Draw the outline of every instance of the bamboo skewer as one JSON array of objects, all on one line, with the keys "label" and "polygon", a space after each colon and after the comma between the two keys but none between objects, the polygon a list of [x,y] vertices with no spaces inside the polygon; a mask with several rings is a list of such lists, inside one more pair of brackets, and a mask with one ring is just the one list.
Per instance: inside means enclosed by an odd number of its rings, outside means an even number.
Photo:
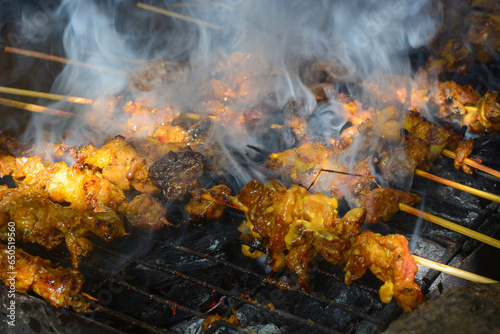
[{"label": "bamboo skewer", "polygon": [[25,103],[8,99],[0,98],[0,104],[21,109],[23,109],[28,111],[57,116],[68,118],[72,118],[79,117],[79,115],[59,110],[32,104]]},{"label": "bamboo skewer", "polygon": [[473,282],[482,283],[498,283],[498,281],[466,271],[446,265],[430,260],[414,255],[412,255],[416,262],[418,264],[422,266],[437,270],[448,274],[468,280]]},{"label": "bamboo skewer", "polygon": [[198,24],[206,26],[217,30],[221,30],[222,28],[221,26],[213,24],[197,19],[177,13],[164,9],[148,5],[144,3],[138,1],[137,6],[137,7],[165,15],[179,19]]},{"label": "bamboo skewer", "polygon": [[85,104],[89,104],[93,103],[93,100],[79,97],[69,96],[62,95],[58,94],[47,93],[34,91],[7,87],[0,87],[0,93],[12,94],[13,95],[18,95],[41,98],[60,101],[63,100],[74,103]]},{"label": "bamboo skewer", "polygon": [[500,248],[500,240],[495,239],[475,231],[454,223],[431,214],[407,205],[400,202],[399,206],[400,210],[418,217],[420,217],[428,221],[446,228],[462,234],[490,245],[497,248]]},{"label": "bamboo skewer", "polygon": [[[487,173],[496,177],[500,178],[500,171],[498,171],[483,165],[471,159],[467,158],[465,159],[464,160],[464,164]],[[451,151],[445,148],[442,152],[443,155],[449,158],[454,159],[455,159],[456,155],[455,152]]]},{"label": "bamboo skewer", "polygon": [[[429,268],[444,272],[448,274],[469,280],[474,282],[483,283],[499,283],[496,281],[488,278],[443,264],[417,256],[412,255],[416,262],[416,263]],[[227,200],[219,200],[215,198],[208,194],[202,194],[202,198],[210,201],[248,213],[249,211],[248,207],[241,204],[228,202]]]},{"label": "bamboo skewer", "polygon": [[101,71],[109,72],[110,73],[120,75],[128,75],[127,72],[107,67],[69,59],[39,52],[21,49],[9,47],[8,46],[3,49],[7,52],[18,54],[31,57],[53,61],[71,65],[79,66]]},{"label": "bamboo skewer", "polygon": [[[119,56],[103,55],[95,52],[84,50],[81,51],[81,53],[84,54],[102,58],[103,59],[107,61],[110,61],[117,62],[117,61],[134,65],[134,66],[138,66],[146,64],[151,60],[145,59],[137,59],[118,57]],[[184,64],[180,62],[179,62],[163,60],[161,61],[167,66],[180,66]]]},{"label": "bamboo skewer", "polygon": [[416,175],[420,176],[439,183],[467,192],[476,196],[480,197],[496,202],[500,203],[500,196],[499,196],[486,192],[452,181],[433,175],[418,169],[416,169],[415,172]]},{"label": "bamboo skewer", "polygon": [[[94,100],[80,97],[68,96],[58,94],[54,94],[34,91],[0,86],[0,93],[5,93],[9,94],[25,96],[42,98],[54,100],[63,101],[62,100],[74,103],[85,104],[90,104],[94,103]],[[0,104],[2,104],[27,110],[37,112],[50,113],[44,109],[55,110],[48,108],[39,106],[31,104],[27,104],[22,102],[4,99],[2,99]],[[198,114],[187,112],[183,114],[185,114],[188,118],[195,120],[200,120],[202,116]],[[64,116],[73,117],[76,115],[71,113],[67,113],[69,115],[57,114],[57,116]],[[210,115],[206,117],[213,119],[215,119],[218,117]],[[66,113],[65,111],[59,111],[57,112]]]}]

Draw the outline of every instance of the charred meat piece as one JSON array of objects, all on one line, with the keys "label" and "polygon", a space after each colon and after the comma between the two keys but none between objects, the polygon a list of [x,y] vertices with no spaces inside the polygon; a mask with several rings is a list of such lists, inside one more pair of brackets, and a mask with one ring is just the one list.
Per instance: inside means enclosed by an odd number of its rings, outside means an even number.
[{"label": "charred meat piece", "polygon": [[189,192],[196,189],[200,186],[202,176],[205,169],[205,160],[202,154],[190,150],[183,152],[170,152],[154,163],[149,170],[149,174],[155,185],[163,190],[164,197],[170,201],[177,200],[182,201]]},{"label": "charred meat piece", "polygon": [[20,141],[10,136],[4,134],[0,131],[0,150],[4,151],[7,153],[16,157],[21,156],[32,156],[36,149],[35,145],[31,144],[27,144]]},{"label": "charred meat piece", "polygon": [[150,194],[142,194],[133,198],[129,203],[126,210],[127,217],[133,226],[142,228],[155,229],[161,228],[169,223],[166,217],[167,211],[159,200]]},{"label": "charred meat piece", "polygon": [[[90,311],[90,303],[81,295],[81,290],[84,283],[84,277],[78,270],[69,268],[60,267],[56,267],[49,261],[37,256],[33,256],[17,248],[14,253],[15,259],[15,265],[11,266],[11,252],[7,245],[0,244],[0,279],[5,285],[15,285],[16,291],[22,293],[26,293],[32,291],[39,295],[52,305],[56,307],[71,308],[77,312],[85,312]],[[8,274],[11,272],[16,272],[14,284],[9,280],[15,277]]]},{"label": "charred meat piece", "polygon": [[225,206],[205,199],[200,196],[203,194],[208,194],[215,198],[223,198],[231,195],[231,189],[224,185],[217,185],[207,190],[201,188],[191,192],[192,197],[185,207],[185,211],[189,218],[194,221],[201,222],[220,218],[225,213]]}]

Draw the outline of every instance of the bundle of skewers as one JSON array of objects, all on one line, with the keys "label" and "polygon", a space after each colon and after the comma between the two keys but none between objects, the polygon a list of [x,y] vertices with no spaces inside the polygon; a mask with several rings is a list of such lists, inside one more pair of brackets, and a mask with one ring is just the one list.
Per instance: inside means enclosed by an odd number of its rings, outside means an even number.
[{"label": "bundle of skewers", "polygon": [[[418,264],[476,281],[488,282],[492,280],[411,255],[406,238],[401,235],[382,235],[361,229],[363,225],[387,221],[399,210],[500,248],[500,241],[414,208],[421,197],[396,187],[401,180],[418,176],[442,183],[492,201],[500,202],[500,197],[429,174],[436,159],[443,155],[454,159],[455,168],[471,174],[477,169],[500,178],[500,173],[471,157],[475,142],[466,140],[450,126],[432,123],[425,117],[430,114],[442,122],[458,123],[474,133],[500,133],[500,102],[498,92],[487,92],[482,96],[470,86],[462,86],[452,81],[429,80],[428,70],[436,66],[434,58],[411,78],[389,77],[394,84],[382,91],[375,77],[364,83],[364,89],[372,106],[336,91],[330,68],[323,61],[309,64],[304,78],[320,104],[331,98],[340,104],[338,113],[344,116],[346,125],[338,136],[319,140],[308,128],[308,120],[299,101],[292,101],[274,112],[267,104],[245,107],[261,94],[258,87],[276,73],[251,73],[252,63],[263,61],[250,54],[235,52],[213,63],[211,75],[201,87],[199,103],[191,110],[169,104],[158,105],[146,99],[127,101],[122,97],[111,97],[104,101],[1,87],[0,93],[89,105],[89,113],[82,115],[0,97],[0,104],[54,116],[79,119],[98,129],[103,106],[117,136],[102,142],[88,142],[82,145],[46,141],[28,145],[4,134],[0,134],[0,177],[12,180],[12,186],[0,185],[0,237],[7,238],[8,222],[15,222],[16,236],[26,243],[37,243],[50,251],[64,243],[70,255],[73,269],[50,266],[48,261],[22,252],[18,253],[17,272],[27,272],[17,286],[20,292],[34,291],[55,306],[72,307],[77,311],[90,311],[81,289],[83,277],[78,270],[80,264],[92,251],[91,235],[110,242],[126,237],[133,228],[159,229],[168,224],[166,203],[181,203],[192,221],[205,221],[221,218],[227,206],[243,211],[246,217],[242,235],[242,252],[251,257],[265,256],[272,271],[281,272],[287,268],[296,275],[299,288],[308,289],[311,261],[319,254],[332,264],[344,265],[346,285],[360,278],[368,269],[384,283],[379,290],[381,300],[386,303],[394,298],[406,313],[425,300],[414,278]],[[231,162],[225,148],[208,134],[219,126],[235,127],[249,134],[273,133],[281,139],[283,148],[275,152],[256,146],[248,147],[265,157],[259,171],[269,182],[249,181],[235,196],[224,183],[208,189],[203,188],[203,175],[223,177],[231,172]],[[189,63],[172,63],[157,59],[130,73],[131,87],[138,91],[150,91],[157,85],[173,85],[189,80]],[[5,51],[83,66],[88,65],[24,50],[6,47]],[[0,276],[5,283],[7,278],[7,252],[1,247]],[[340,199],[345,199],[352,209],[339,218],[337,210]],[[43,283],[48,277],[57,283],[50,287]]]}]

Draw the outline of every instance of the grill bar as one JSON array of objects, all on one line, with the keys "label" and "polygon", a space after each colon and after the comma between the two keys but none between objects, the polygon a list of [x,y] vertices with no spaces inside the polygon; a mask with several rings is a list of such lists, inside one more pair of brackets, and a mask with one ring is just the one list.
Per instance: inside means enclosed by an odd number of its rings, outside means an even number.
[{"label": "grill bar", "polygon": [[[175,249],[207,259],[216,263],[221,263],[232,268],[246,273],[258,278],[262,281],[277,287],[278,288],[299,293],[313,299],[350,313],[379,325],[383,325],[386,323],[379,319],[355,310],[350,307],[323,297],[319,297],[313,294],[304,291],[283,282],[279,282],[267,276],[259,274],[246,268],[236,265],[231,262],[218,258],[214,256],[171,243],[155,240],[155,242],[169,245]],[[352,286],[354,286],[362,288],[376,294],[379,293],[373,289],[368,288],[358,284]],[[315,270],[329,276],[337,277],[335,276],[319,269]]]},{"label": "grill bar", "polygon": [[102,306],[96,311],[105,314],[118,320],[131,325],[137,328],[148,331],[149,333],[160,334],[169,333],[164,330],[160,329],[156,327],[143,322],[136,319],[128,316],[120,312]]},{"label": "grill bar", "polygon": [[[134,258],[106,248],[98,246],[95,247],[112,254],[145,266],[155,270],[164,272],[175,275],[183,279],[212,290],[224,295],[229,296],[241,302],[249,304],[259,309],[289,320],[292,320],[307,326],[313,329],[319,330],[325,333],[339,333],[338,331],[310,321],[310,320],[302,318],[290,313],[280,310],[271,310],[266,306],[241,296],[230,291],[200,280],[198,279],[162,265],[153,264],[149,262]],[[192,314],[198,317],[204,318],[208,316],[207,314],[187,308],[175,302],[160,297],[133,286],[121,280],[109,276],[107,279],[126,288],[153,300]],[[102,273],[101,276],[106,279]]]}]

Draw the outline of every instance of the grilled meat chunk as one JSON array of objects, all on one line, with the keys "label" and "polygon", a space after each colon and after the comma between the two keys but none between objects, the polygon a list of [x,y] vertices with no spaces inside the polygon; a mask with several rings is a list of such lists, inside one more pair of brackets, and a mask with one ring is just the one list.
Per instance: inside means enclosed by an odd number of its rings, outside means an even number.
[{"label": "grilled meat chunk", "polygon": [[37,243],[50,250],[55,248],[65,241],[67,248],[71,254],[73,266],[77,268],[82,257],[86,257],[92,251],[93,247],[89,237],[94,234],[107,241],[119,239],[125,235],[123,223],[117,214],[109,211],[95,212],[88,210],[78,211],[70,207],[64,207],[49,200],[46,193],[39,189],[23,186],[19,188],[1,190],[0,206],[0,237],[5,240],[8,234],[8,222],[14,222],[18,237],[25,242]]},{"label": "grilled meat chunk", "polygon": [[489,132],[493,134],[500,134],[500,94],[499,90],[494,92],[487,92],[481,99],[478,103],[477,109],[469,112],[464,120],[474,131],[481,132],[485,131]]},{"label": "grilled meat chunk", "polygon": [[205,199],[200,196],[203,194],[207,194],[215,198],[224,198],[231,195],[231,189],[224,185],[217,185],[207,190],[201,188],[191,192],[192,198],[186,205],[184,209],[186,213],[191,220],[200,222],[210,220],[218,219],[224,214],[226,206]]},{"label": "grilled meat chunk", "polygon": [[390,217],[399,210],[399,203],[403,203],[408,205],[412,205],[416,203],[421,199],[418,196],[404,191],[387,188],[375,188],[363,200],[362,206],[366,209],[367,213],[365,222],[369,224],[377,224],[380,220],[389,221]]},{"label": "grilled meat chunk", "polygon": [[[78,270],[69,268],[59,267],[55,267],[51,262],[40,257],[31,255],[18,248],[14,253],[15,259],[15,263],[12,267],[10,259],[11,254],[7,245],[0,244],[0,279],[5,285],[15,285],[16,291],[22,293],[26,293],[32,291],[39,295],[52,305],[56,307],[71,308],[77,312],[85,312],[90,311],[90,304],[80,292],[84,283],[84,277]],[[14,277],[8,273],[15,272],[15,283],[13,284],[9,281]]]},{"label": "grilled meat chunk", "polygon": [[[308,287],[308,277],[310,261],[317,255],[316,251],[310,247],[311,242],[305,244],[300,237],[305,230],[320,228],[328,235],[323,225],[331,225],[337,217],[337,201],[321,193],[313,194],[308,193],[305,188],[295,185],[288,189],[276,181],[271,181],[265,184],[252,180],[238,194],[235,199],[238,203],[248,208],[247,217],[247,226],[253,235],[261,239],[268,240],[267,246],[269,259],[268,263],[274,271],[283,271],[287,266],[298,275],[299,285],[304,288]],[[298,225],[292,225],[296,220]]]},{"label": "grilled meat chunk", "polygon": [[166,217],[167,211],[159,200],[150,194],[140,194],[132,199],[127,206],[126,213],[127,217],[133,226],[152,229],[158,229],[169,223]]},{"label": "grilled meat chunk", "polygon": [[[268,261],[273,271],[282,271],[287,267],[297,275],[299,286],[307,290],[309,286],[309,273],[312,260],[320,253],[329,263],[340,265],[347,264],[345,282],[350,285],[353,280],[360,278],[368,268],[381,280],[385,282],[379,291],[382,301],[389,302],[394,295],[400,307],[406,312],[414,308],[423,301],[423,296],[418,286],[414,281],[414,275],[418,268],[408,249],[408,242],[402,235],[393,235],[383,236],[367,231],[361,232],[361,225],[365,218],[366,210],[362,208],[351,209],[342,219],[337,216],[337,201],[321,193],[311,194],[305,188],[295,185],[288,189],[274,180],[264,184],[253,179],[234,197],[227,197],[219,200],[245,210],[249,232],[253,238],[259,239],[261,244],[267,249]],[[243,240],[248,240],[249,236],[243,236]]]},{"label": "grilled meat chunk", "polygon": [[419,286],[415,283],[414,278],[418,268],[408,249],[408,241],[404,236],[398,235],[390,235],[384,236],[368,231],[363,231],[352,247],[348,261],[344,269],[346,273],[345,280],[346,284],[350,284],[355,280],[363,276],[368,268],[385,284],[380,288],[379,293],[381,300],[386,303],[390,302],[394,296],[398,305],[402,308],[404,312],[408,312],[423,302],[424,298]]},{"label": "grilled meat chunk", "polygon": [[127,202],[123,191],[107,180],[98,172],[92,170],[85,166],[77,165],[69,166],[63,161],[53,164],[41,159],[39,156],[35,156],[27,158],[14,158],[15,166],[12,166],[12,158],[7,155],[0,155],[0,176],[11,175],[18,186],[25,185],[42,189],[48,194],[50,199],[56,202],[63,202],[70,203],[72,208],[79,210],[83,210],[88,209],[96,211],[109,208],[118,212],[124,212]]},{"label": "grilled meat chunk", "polygon": [[458,171],[461,167],[464,172],[468,174],[472,174],[474,170],[470,167],[464,164],[464,160],[472,153],[474,142],[473,140],[469,140],[465,141],[461,141],[458,145],[456,151],[455,149],[456,158],[455,156],[454,167]]},{"label": "grilled meat chunk", "polygon": [[183,152],[170,152],[154,163],[149,170],[150,177],[155,185],[163,190],[164,197],[169,201],[178,200],[182,201],[189,192],[199,187],[205,167],[205,161],[202,154],[190,150]]},{"label": "grilled meat chunk", "polygon": [[430,146],[431,154],[431,161],[437,159],[441,153],[443,149],[447,147],[451,148],[455,148],[458,144],[461,138],[453,130],[440,127],[427,121],[423,116],[416,112],[412,111],[407,114],[405,118],[404,127],[406,130],[414,136],[423,140]]},{"label": "grilled meat chunk", "polygon": [[62,158],[66,152],[72,155],[78,165],[88,165],[97,167],[101,172],[102,176],[121,190],[130,190],[132,187],[139,191],[149,193],[156,193],[160,191],[152,184],[147,170],[153,161],[137,153],[135,149],[121,136],[116,136],[109,141],[99,149],[92,144],[78,147],[67,147],[61,144],[55,155]]}]

